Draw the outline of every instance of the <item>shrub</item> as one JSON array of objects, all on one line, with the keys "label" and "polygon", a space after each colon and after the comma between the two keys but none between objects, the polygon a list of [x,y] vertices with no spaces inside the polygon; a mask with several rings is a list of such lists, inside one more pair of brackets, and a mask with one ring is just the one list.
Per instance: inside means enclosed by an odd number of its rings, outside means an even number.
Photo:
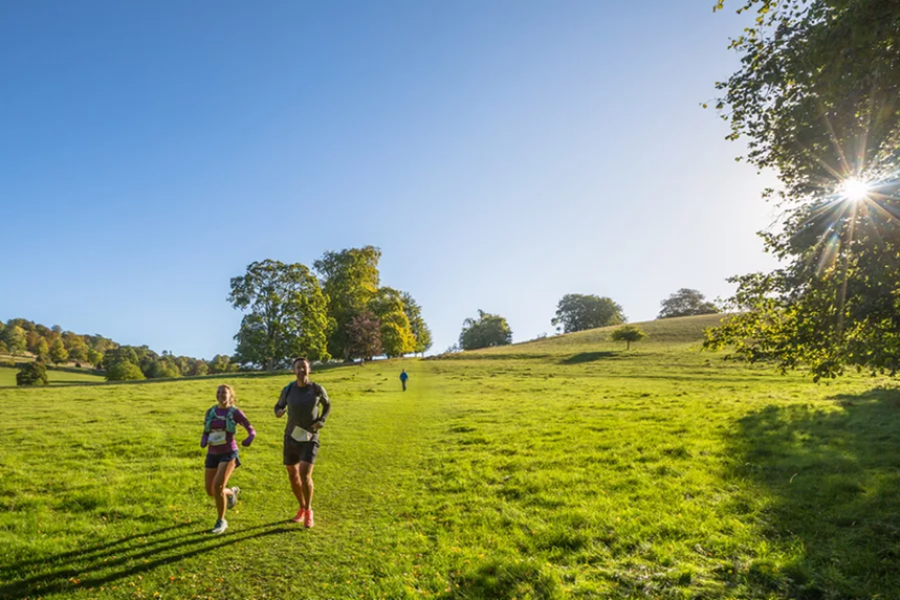
[{"label": "shrub", "polygon": [[48,385],[48,379],[45,364],[40,361],[36,361],[23,364],[16,375],[16,380],[17,386],[26,386],[42,384],[43,385]]}]

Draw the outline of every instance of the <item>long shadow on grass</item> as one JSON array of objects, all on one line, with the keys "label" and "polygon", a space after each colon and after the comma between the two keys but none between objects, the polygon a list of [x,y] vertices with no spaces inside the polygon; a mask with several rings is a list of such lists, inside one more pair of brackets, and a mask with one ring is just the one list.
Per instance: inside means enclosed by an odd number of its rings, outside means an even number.
[{"label": "long shadow on grass", "polygon": [[896,597],[900,586],[900,468],[900,391],[893,389],[874,389],[862,394],[832,396],[835,406],[820,410],[809,405],[771,406],[741,419],[734,443],[737,457],[734,476],[756,482],[769,492],[768,498],[754,508],[752,497],[736,503],[735,512],[753,513],[765,536],[789,558],[782,560],[759,560],[749,566],[746,583],[755,589],[785,597],[810,599]]},{"label": "long shadow on grass", "polygon": [[69,592],[103,586],[173,563],[201,554],[254,539],[283,533],[296,532],[296,527],[289,526],[285,520],[242,529],[217,536],[208,533],[208,528],[195,525],[192,531],[165,535],[182,526],[167,528],[144,534],[130,536],[78,552],[68,552],[43,557],[41,563],[52,568],[39,573],[22,576],[22,569],[35,566],[35,561],[25,561],[3,567],[3,578],[0,582],[0,599],[44,596],[65,591]]},{"label": "long shadow on grass", "polygon": [[596,352],[584,352],[576,354],[561,361],[561,364],[578,364],[605,359],[615,358],[619,356],[620,352],[610,351],[598,351]]}]

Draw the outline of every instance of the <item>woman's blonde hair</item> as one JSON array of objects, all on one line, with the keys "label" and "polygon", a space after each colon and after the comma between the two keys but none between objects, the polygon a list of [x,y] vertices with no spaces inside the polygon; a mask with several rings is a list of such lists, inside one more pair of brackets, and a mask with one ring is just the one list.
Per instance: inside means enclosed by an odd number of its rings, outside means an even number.
[{"label": "woman's blonde hair", "polygon": [[233,389],[230,385],[222,384],[216,390],[224,388],[227,392],[228,398],[225,403],[225,407],[231,407],[235,405],[236,397]]}]

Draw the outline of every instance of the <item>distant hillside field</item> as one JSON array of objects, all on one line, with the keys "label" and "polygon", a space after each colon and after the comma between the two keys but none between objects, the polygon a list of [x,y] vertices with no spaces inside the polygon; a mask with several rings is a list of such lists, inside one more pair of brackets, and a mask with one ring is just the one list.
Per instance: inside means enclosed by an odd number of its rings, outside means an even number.
[{"label": "distant hillside field", "polygon": [[[313,373],[334,401],[315,468],[315,528],[307,531],[286,520],[297,511],[282,464],[283,422],[271,410],[289,376],[227,377],[132,384],[1,390],[5,413],[0,430],[0,599],[25,598],[389,598],[492,599],[637,598],[895,598],[899,585],[897,538],[900,525],[900,417],[900,394],[893,379],[852,376],[819,386],[801,374],[778,375],[770,366],[722,362],[722,356],[698,351],[699,333],[710,316],[639,324],[652,337],[626,352],[599,330],[444,359],[382,361]],[[231,384],[258,433],[231,482],[244,490],[224,536],[209,535],[215,509],[203,489],[202,417],[222,381]],[[400,391],[400,368],[410,372],[409,392]]]},{"label": "distant hillside field", "polygon": [[[93,382],[97,383],[106,381],[104,377],[87,371],[80,373],[51,369],[47,370],[50,385],[57,385],[79,383]],[[0,386],[16,386],[16,378],[17,368],[0,367]]]}]

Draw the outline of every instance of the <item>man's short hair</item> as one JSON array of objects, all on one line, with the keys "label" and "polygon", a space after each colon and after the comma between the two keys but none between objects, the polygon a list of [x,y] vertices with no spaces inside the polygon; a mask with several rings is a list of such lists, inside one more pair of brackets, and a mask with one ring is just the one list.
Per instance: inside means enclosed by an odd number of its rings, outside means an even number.
[{"label": "man's short hair", "polygon": [[292,369],[293,369],[298,361],[303,361],[307,363],[308,366],[309,362],[308,358],[304,357],[297,357],[292,360]]}]

